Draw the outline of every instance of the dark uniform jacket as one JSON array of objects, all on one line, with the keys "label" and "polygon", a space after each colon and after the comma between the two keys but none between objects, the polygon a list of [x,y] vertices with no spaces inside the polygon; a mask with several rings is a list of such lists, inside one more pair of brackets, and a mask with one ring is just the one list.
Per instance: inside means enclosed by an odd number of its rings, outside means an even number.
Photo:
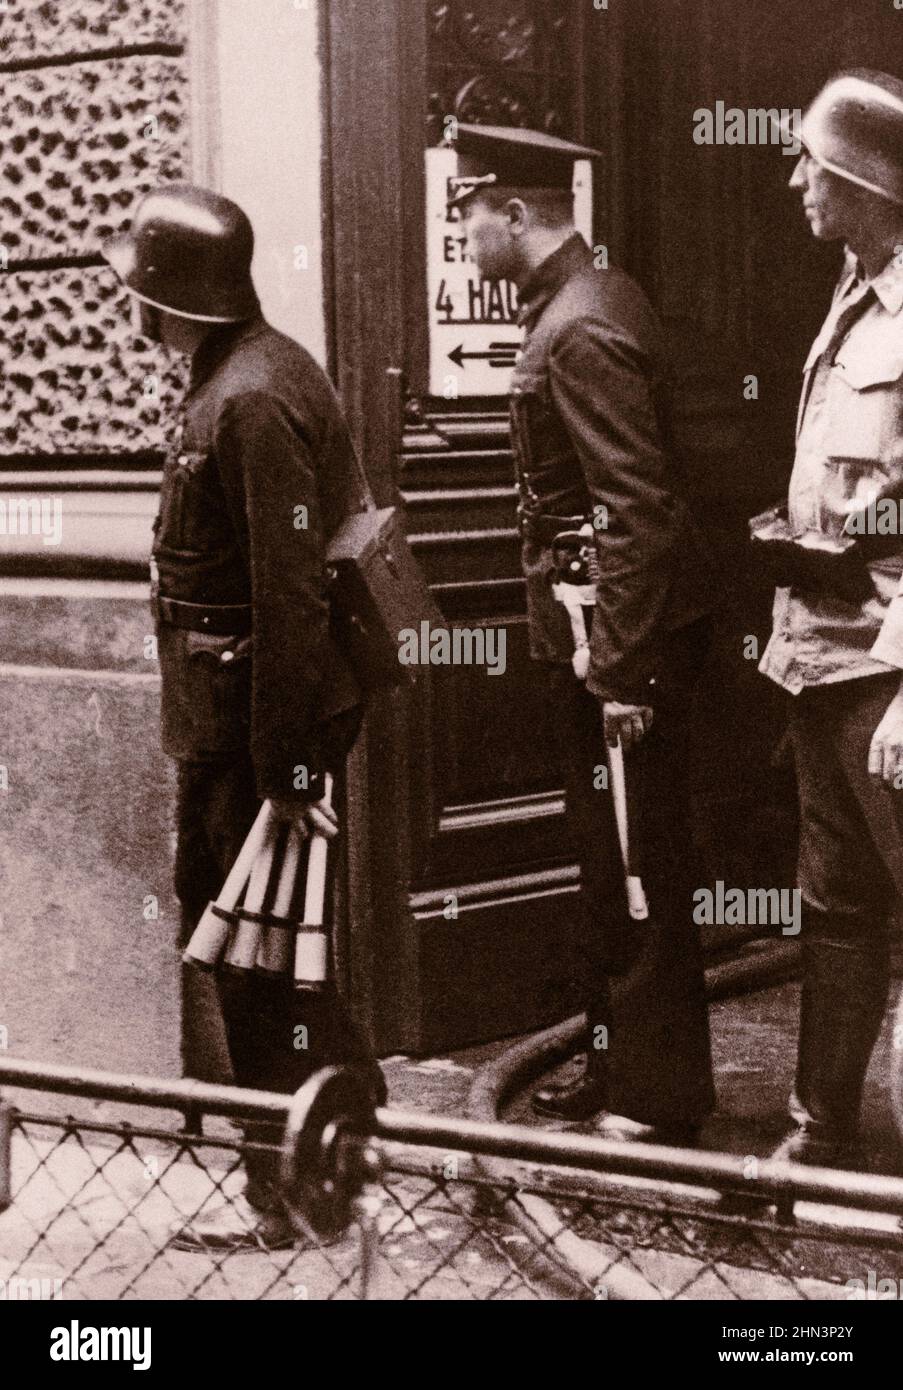
[{"label": "dark uniform jacket", "polygon": [[520,290],[520,320],[528,332],[511,388],[512,437],[518,476],[531,651],[535,659],[564,663],[573,657],[573,637],[565,609],[551,593],[552,555],[548,535],[536,532],[536,516],[607,518],[607,528],[595,530],[601,577],[592,625],[589,690],[601,699],[648,704],[665,634],[694,621],[710,610],[711,567],[681,491],[681,481],[670,447],[670,408],[665,354],[659,324],[643,292],[623,271],[595,268],[592,252],[581,236],[574,235],[534,271]]},{"label": "dark uniform jacket", "polygon": [[[204,761],[251,752],[259,795],[289,797],[319,792],[322,773],[343,754],[330,735],[361,695],[331,636],[324,570],[326,542],[347,514],[365,505],[352,445],[336,395],[324,372],[303,348],[258,317],[214,331],[196,353],[182,420],[166,462],[153,551],[155,593],[177,605],[155,604],[162,680],[162,738],[164,750],[175,759]],[[225,631],[216,608],[227,604]]]}]

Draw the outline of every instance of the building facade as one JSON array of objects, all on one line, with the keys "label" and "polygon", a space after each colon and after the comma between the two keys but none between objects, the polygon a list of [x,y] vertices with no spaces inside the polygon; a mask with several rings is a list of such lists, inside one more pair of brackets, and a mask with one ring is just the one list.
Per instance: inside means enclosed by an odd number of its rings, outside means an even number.
[{"label": "building facade", "polygon": [[[410,689],[379,697],[351,761],[336,920],[337,968],[380,1050],[428,1051],[523,1031],[567,1014],[566,963],[576,872],[563,829],[550,723],[528,664],[505,401],[462,345],[437,372],[428,152],[453,135],[455,119],[533,125],[601,149],[592,194],[593,242],[643,283],[670,330],[679,380],[681,442],[703,517],[722,557],[720,634],[705,684],[691,764],[708,876],[743,888],[792,882],[794,814],[790,775],[780,756],[781,704],[755,671],[771,597],[748,570],[742,546],[746,518],[778,498],[788,478],[801,365],[838,267],[836,249],[813,247],[787,184],[793,164],[775,145],[696,145],[693,113],[721,102],[740,109],[801,107],[837,66],[903,67],[903,16],[888,3],[863,27],[854,8],[817,0],[739,7],[730,0],[445,0],[97,0],[3,6],[2,236],[4,288],[0,433],[4,494],[61,502],[59,542],[38,533],[0,537],[0,701],[4,746],[0,1006],[12,1051],[152,1070],[177,1067],[180,1010],[170,876],[171,774],[156,748],[156,677],[146,609],[146,562],[160,462],[182,374],[135,339],[97,250],[103,237],[127,224],[140,194],[156,181],[193,177],[245,205],[257,228],[256,276],[267,315],[326,362],[338,385],[379,502],[404,501],[412,543],[450,626],[505,628],[508,660],[504,679],[467,666],[424,670]],[[505,346],[517,340],[509,303],[479,309]]]}]

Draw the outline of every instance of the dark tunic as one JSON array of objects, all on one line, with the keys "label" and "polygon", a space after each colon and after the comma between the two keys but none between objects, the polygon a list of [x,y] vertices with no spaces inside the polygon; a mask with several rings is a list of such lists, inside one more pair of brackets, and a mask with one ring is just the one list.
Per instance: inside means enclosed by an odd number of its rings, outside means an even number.
[{"label": "dark tunic", "polygon": [[[690,513],[670,443],[670,404],[662,336],[652,309],[639,287],[618,269],[597,270],[584,240],[575,235],[537,269],[521,289],[521,320],[528,334],[512,386],[512,431],[519,486],[531,653],[543,665],[566,789],[567,819],[580,863],[582,888],[576,969],[587,1010],[588,1045],[607,1037],[607,1047],[591,1053],[593,1066],[607,1078],[609,1109],[644,1123],[687,1126],[701,1120],[715,1104],[699,930],[692,920],[692,893],[703,884],[693,854],[685,778],[692,690],[707,648],[712,566]],[[573,637],[566,612],[551,594],[552,552],[540,519],[599,516],[608,523],[595,532],[600,573],[595,608],[583,610],[591,621],[591,664],[586,686],[572,674]],[[652,917],[645,924],[630,920],[611,795],[597,775],[606,760],[601,710],[603,699],[654,706],[653,730],[625,760],[633,835]]]},{"label": "dark tunic", "polygon": [[334,746],[332,718],[354,707],[360,694],[330,635],[324,573],[326,542],[347,514],[363,505],[351,440],[330,381],[308,352],[258,317],[212,333],[196,355],[182,421],[166,461],[154,549],[160,595],[196,605],[249,605],[246,630],[215,634],[159,624],[159,644],[162,680],[162,732],[164,751],[179,760],[204,760],[251,751],[259,796],[289,797],[305,790],[298,768],[307,768],[309,789],[316,792],[323,770],[340,762],[346,748]]},{"label": "dark tunic", "polygon": [[[660,327],[642,289],[619,269],[597,270],[589,246],[576,234],[534,272],[520,292],[520,320],[528,334],[512,383],[511,418],[523,518],[538,513],[593,516],[603,507],[606,525],[595,530],[601,574],[592,633],[589,689],[601,697],[629,703],[643,699],[663,653],[662,636],[711,611],[711,564],[683,496],[672,448],[668,372]],[[531,654],[537,659],[570,662],[574,641],[564,608],[552,598],[548,577],[553,562],[550,549],[526,537],[523,556],[527,585]]]}]

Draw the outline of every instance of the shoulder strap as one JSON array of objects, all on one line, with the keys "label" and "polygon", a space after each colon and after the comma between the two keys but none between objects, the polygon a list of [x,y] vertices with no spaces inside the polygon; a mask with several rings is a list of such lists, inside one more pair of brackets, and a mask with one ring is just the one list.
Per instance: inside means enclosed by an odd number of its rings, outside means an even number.
[{"label": "shoulder strap", "polygon": [[376,502],[369,481],[358,454],[357,450],[352,441],[352,453],[355,472],[360,488],[359,496],[362,503],[361,511],[377,511]]}]

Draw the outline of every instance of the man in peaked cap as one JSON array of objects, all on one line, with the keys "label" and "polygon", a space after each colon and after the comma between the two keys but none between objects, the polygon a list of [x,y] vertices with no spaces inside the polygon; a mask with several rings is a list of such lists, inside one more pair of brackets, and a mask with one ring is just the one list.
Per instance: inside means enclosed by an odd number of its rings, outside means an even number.
[{"label": "man in peaked cap", "polygon": [[[352,443],[331,383],[309,354],[263,319],[251,276],[254,233],[241,207],[219,195],[191,185],[167,185],[146,195],[128,231],[105,244],[104,255],[138,305],[143,336],[191,358],[190,385],[165,463],[153,549],[152,598],[161,673],[162,744],[178,768],[176,879],[185,945],[208,901],[216,898],[265,797],[279,818],[307,833],[336,834],[336,816],[323,797],[323,775],[339,771],[360,724],[360,692],[331,637],[325,585],[325,543],[347,514],[362,507]],[[292,1092],[318,1067],[332,1062],[358,1065],[384,1099],[380,1072],[334,989],[321,996],[297,994],[290,979],[220,972],[217,987],[235,1081],[245,1087]],[[283,1247],[295,1239],[276,1190],[273,1154],[249,1148],[245,1196],[175,1232],[174,1243],[186,1249]],[[189,969],[185,984],[186,1063],[193,1074],[209,1079],[209,1044],[197,1017],[199,998]],[[279,1142],[279,1127],[245,1124],[245,1138],[269,1145]],[[309,1050],[297,1050],[298,1024],[306,1027]]]},{"label": "man in peaked cap", "polygon": [[[458,132],[459,177],[452,182],[450,203],[459,208],[471,255],[484,277],[515,282],[526,337],[511,389],[511,417],[531,650],[547,687],[567,791],[567,816],[581,865],[578,980],[587,1011],[586,1068],[577,1082],[540,1091],[533,1101],[538,1112],[567,1120],[598,1119],[607,1137],[688,1142],[715,1105],[701,949],[691,901],[700,879],[693,873],[685,769],[692,688],[709,641],[709,566],[693,526],[669,441],[667,372],[659,325],[641,289],[621,270],[600,268],[574,225],[574,160],[598,157],[597,152],[537,132],[465,125]],[[555,537],[591,525],[598,575],[591,618],[589,671],[584,682],[578,675],[571,625],[552,592]],[[607,741],[624,749],[640,875],[652,908],[647,922],[630,920],[611,792],[599,777]]]},{"label": "man in peaked cap", "polygon": [[890,535],[875,535],[879,498],[899,517],[903,479],[903,82],[880,72],[851,70],[831,79],[806,113],[800,132],[803,150],[791,180],[816,239],[845,243],[847,256],[828,317],[806,360],[788,505],[788,531],[807,547],[854,558],[862,584],[858,593],[837,586],[828,571],[812,579],[778,565],[773,634],[759,669],[794,696],[790,715],[801,810],[798,878],[803,902],[803,980],[796,1080],[789,1110],[796,1126],[778,1155],[823,1166],[859,1164],[858,1120],[865,1075],[884,1018],[889,982],[889,920],[903,890],[903,544],[897,523]]}]

